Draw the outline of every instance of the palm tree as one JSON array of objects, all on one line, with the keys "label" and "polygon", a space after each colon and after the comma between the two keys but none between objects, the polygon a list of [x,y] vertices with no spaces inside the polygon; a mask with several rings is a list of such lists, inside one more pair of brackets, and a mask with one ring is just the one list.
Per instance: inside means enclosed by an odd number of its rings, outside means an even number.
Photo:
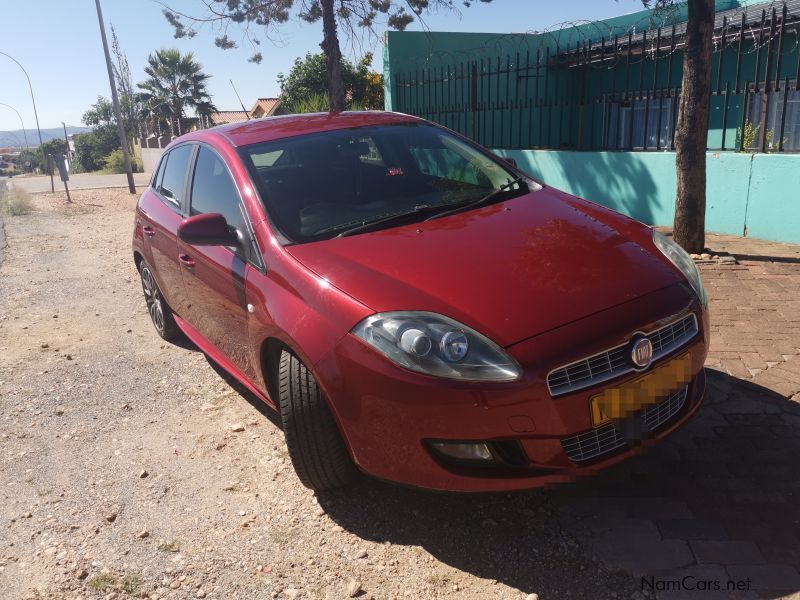
[{"label": "palm tree", "polygon": [[182,121],[188,108],[206,114],[215,110],[206,86],[209,76],[202,71],[202,67],[194,58],[192,52],[182,55],[178,49],[161,49],[149,55],[145,69],[148,79],[138,84],[139,89],[144,90],[143,98],[145,105],[167,115],[172,135],[181,135],[183,131]]}]

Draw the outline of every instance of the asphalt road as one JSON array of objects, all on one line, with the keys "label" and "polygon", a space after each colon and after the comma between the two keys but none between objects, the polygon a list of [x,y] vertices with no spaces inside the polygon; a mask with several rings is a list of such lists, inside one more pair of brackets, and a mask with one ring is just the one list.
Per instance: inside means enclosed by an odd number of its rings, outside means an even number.
[{"label": "asphalt road", "polygon": [[[68,183],[70,190],[123,187],[127,187],[127,179],[125,174],[71,174]],[[50,176],[36,176],[34,177],[16,177],[9,180],[13,186],[31,193],[47,192],[51,191]],[[137,189],[142,188],[148,184],[150,177],[150,173],[134,173],[134,179]],[[55,176],[54,183],[56,190],[63,191],[63,183]]]}]

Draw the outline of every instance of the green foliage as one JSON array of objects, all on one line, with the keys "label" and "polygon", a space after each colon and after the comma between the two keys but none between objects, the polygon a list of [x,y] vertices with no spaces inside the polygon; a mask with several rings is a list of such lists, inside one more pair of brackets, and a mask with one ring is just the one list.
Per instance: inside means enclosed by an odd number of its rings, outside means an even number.
[{"label": "green foliage", "polygon": [[328,112],[330,104],[327,93],[315,93],[295,101],[290,105],[284,105],[284,108],[290,113],[307,113]]},{"label": "green foliage", "polygon": [[[104,167],[104,171],[108,173],[117,174],[126,172],[123,151],[119,148],[114,150],[103,159]],[[130,157],[133,172],[141,172],[141,164],[140,166],[134,156]]]},{"label": "green foliage", "polygon": [[161,49],[149,55],[145,72],[149,78],[137,85],[143,91],[141,98],[143,104],[156,115],[167,116],[173,135],[181,135],[185,130],[182,121],[185,117],[187,109],[192,109],[201,114],[207,114],[216,110],[206,87],[209,76],[203,72],[202,67],[194,58],[192,52],[182,55],[178,49]]},{"label": "green foliage", "polygon": [[89,580],[88,585],[90,589],[100,592],[104,592],[115,588],[119,583],[117,577],[109,573],[100,573]]},{"label": "green foliage", "polygon": [[77,135],[74,139],[76,154],[75,161],[80,169],[87,172],[102,170],[105,166],[105,159],[113,150],[121,148],[116,126],[107,124],[96,127],[93,131]]},{"label": "green foliage", "polygon": [[30,213],[32,209],[32,199],[29,193],[13,186],[10,190],[4,191],[0,188],[0,208],[2,212],[12,216],[20,216]]},{"label": "green foliage", "polygon": [[[736,142],[738,148],[743,140],[742,151],[751,151],[756,145],[759,140],[759,133],[760,125],[753,125],[752,121],[746,120],[744,127],[744,132],[742,132],[742,128],[737,128],[737,137]],[[768,130],[765,134],[767,148],[772,148],[773,146],[774,130]],[[786,138],[783,143],[786,143]]]},{"label": "green foliage", "polygon": [[58,138],[54,138],[42,144],[42,148],[46,154],[54,154],[52,155],[65,154],[66,152],[66,144],[65,140]]},{"label": "green foliage", "polygon": [[82,122],[89,126],[114,125],[116,124],[112,102],[102,96],[98,96],[96,102],[82,115]]},{"label": "green foliage", "polygon": [[[288,74],[279,73],[278,80],[281,90],[281,99],[283,107],[290,112],[298,113],[328,111],[329,103],[324,106],[317,104],[322,96],[327,102],[328,79],[325,55],[321,53],[313,54],[308,53],[303,59],[297,58]],[[369,66],[372,61],[372,55],[368,54],[355,65],[346,59],[341,60],[342,77],[349,104],[368,109],[383,109],[383,78],[381,74],[370,71]],[[318,110],[305,110],[312,106],[319,106]]]}]

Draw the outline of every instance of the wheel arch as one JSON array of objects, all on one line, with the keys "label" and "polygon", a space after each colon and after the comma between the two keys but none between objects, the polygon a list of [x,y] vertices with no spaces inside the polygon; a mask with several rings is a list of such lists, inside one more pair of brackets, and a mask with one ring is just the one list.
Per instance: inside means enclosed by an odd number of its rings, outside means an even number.
[{"label": "wheel arch", "polygon": [[289,351],[297,356],[314,378],[333,417],[342,439],[349,454],[355,461],[355,456],[348,436],[340,418],[339,412],[326,388],[325,382],[320,379],[313,363],[299,348],[297,344],[287,336],[273,335],[265,338],[261,343],[259,356],[261,372],[269,399],[277,410],[280,411],[279,388],[279,380],[280,358],[282,351]]}]

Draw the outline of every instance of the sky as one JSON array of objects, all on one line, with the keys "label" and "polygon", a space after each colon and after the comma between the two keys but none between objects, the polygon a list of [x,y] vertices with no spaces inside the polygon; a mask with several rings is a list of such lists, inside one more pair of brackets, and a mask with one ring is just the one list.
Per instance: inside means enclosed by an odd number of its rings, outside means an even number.
[{"label": "sky", "polygon": [[[25,67],[31,80],[41,128],[60,127],[62,122],[80,127],[82,115],[100,94],[110,98],[110,89],[105,65],[94,0],[0,0],[0,51],[10,54]],[[219,110],[241,109],[228,79],[233,80],[248,110],[257,97],[278,96],[277,73],[288,72],[296,57],[320,51],[321,23],[309,24],[295,19],[283,25],[275,44],[263,39],[260,50],[264,56],[261,64],[248,63],[252,51],[246,42],[236,49],[222,50],[213,45],[215,34],[208,26],[193,38],[173,39],[174,31],[162,15],[163,4],[155,0],[102,0],[103,15],[110,41],[110,25],[114,26],[123,49],[127,55],[135,83],[145,78],[143,70],[148,54],[159,48],[172,47],[192,53],[211,77],[208,88]],[[508,33],[548,29],[561,22],[607,18],[642,10],[642,0],[494,0],[489,4],[475,2],[459,16],[447,13],[431,14],[425,17],[426,26],[433,31],[486,32]],[[27,129],[35,128],[34,116],[26,79],[20,68],[4,55],[0,57],[0,130],[21,129],[17,113],[1,104],[11,105],[19,112]],[[343,54],[352,59],[369,49],[375,53],[375,69],[381,69],[382,48],[379,40],[374,39],[354,49],[343,43]],[[204,7],[202,0],[164,0],[166,4],[182,12],[201,14]],[[240,30],[232,28],[228,34],[236,41],[242,41]],[[420,30],[423,25],[414,22],[408,30]]]}]

